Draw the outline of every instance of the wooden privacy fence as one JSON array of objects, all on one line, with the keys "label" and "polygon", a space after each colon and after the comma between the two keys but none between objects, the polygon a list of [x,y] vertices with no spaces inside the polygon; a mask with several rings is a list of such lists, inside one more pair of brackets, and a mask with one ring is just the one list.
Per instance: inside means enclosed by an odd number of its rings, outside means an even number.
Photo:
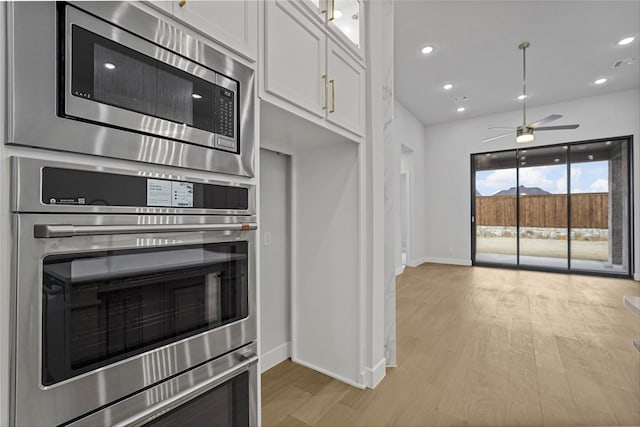
[{"label": "wooden privacy fence", "polygon": [[[526,195],[520,196],[520,227],[528,227],[567,228],[567,194],[551,194],[549,195]],[[571,228],[591,228],[608,229],[608,193],[584,193],[571,195]],[[476,196],[476,225],[483,226],[516,226],[516,196],[511,195],[507,196]]]}]

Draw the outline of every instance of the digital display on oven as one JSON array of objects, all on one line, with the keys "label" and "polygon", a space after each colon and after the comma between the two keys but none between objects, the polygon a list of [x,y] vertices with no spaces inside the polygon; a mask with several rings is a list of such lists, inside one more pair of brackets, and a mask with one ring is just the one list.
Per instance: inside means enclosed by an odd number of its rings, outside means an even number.
[{"label": "digital display on oven", "polygon": [[182,207],[193,207],[193,183],[187,182],[178,182],[154,179],[147,179],[147,206]]}]

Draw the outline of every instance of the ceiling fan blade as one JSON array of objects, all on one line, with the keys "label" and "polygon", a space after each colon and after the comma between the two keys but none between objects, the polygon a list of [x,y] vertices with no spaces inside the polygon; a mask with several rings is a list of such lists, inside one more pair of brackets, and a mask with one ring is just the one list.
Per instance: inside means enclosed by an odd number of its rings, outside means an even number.
[{"label": "ceiling fan blade", "polygon": [[552,114],[542,119],[532,123],[528,124],[527,127],[535,128],[541,125],[541,124],[556,120],[564,116],[557,114]]},{"label": "ceiling fan blade", "polygon": [[507,133],[492,137],[483,140],[480,142],[488,142],[511,135],[513,136],[514,134],[513,130],[512,132]]},{"label": "ceiling fan blade", "polygon": [[491,127],[487,129],[494,130],[510,130],[514,131],[517,129],[514,127]]},{"label": "ceiling fan blade", "polygon": [[536,131],[557,130],[564,130],[575,129],[579,127],[579,124],[574,124],[572,125],[565,125],[551,126],[539,127],[535,128]]}]

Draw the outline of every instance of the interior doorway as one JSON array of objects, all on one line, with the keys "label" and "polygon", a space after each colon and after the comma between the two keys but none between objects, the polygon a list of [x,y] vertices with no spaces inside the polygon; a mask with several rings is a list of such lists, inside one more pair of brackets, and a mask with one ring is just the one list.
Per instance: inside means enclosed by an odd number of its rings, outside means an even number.
[{"label": "interior doorway", "polygon": [[260,149],[260,216],[259,231],[261,235],[260,258],[260,327],[262,368],[263,372],[291,356],[291,156],[266,149]]},{"label": "interior doorway", "polygon": [[631,137],[627,137],[477,154],[472,155],[472,257],[473,265],[494,265],[556,271],[584,272],[627,277],[631,276],[631,200]]}]

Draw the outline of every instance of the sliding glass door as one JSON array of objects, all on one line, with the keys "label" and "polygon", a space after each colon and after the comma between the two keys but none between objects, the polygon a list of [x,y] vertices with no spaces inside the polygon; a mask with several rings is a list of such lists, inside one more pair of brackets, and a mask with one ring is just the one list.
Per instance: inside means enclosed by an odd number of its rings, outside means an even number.
[{"label": "sliding glass door", "polygon": [[630,158],[631,142],[627,137],[618,139],[530,148],[472,155],[472,256],[474,264],[512,266],[553,271],[575,271],[630,276],[631,238]]},{"label": "sliding glass door", "polygon": [[569,248],[567,240],[568,232],[568,194],[567,179],[567,145],[519,150],[519,167],[520,185],[518,193],[519,213],[520,265],[525,266],[557,270],[568,270]]},{"label": "sliding glass door", "polygon": [[630,274],[631,231],[630,226],[630,142],[626,140],[609,140],[592,143],[571,145],[572,170],[571,175],[571,264],[573,270],[622,274]]},{"label": "sliding glass door", "polygon": [[[478,262],[509,265],[517,265],[518,242],[517,237],[517,215],[516,190],[518,185],[517,176],[517,152],[513,150],[496,153],[490,153],[474,156],[475,210],[474,220],[476,225],[475,242],[475,257]],[[498,187],[503,190],[497,192]]]}]

